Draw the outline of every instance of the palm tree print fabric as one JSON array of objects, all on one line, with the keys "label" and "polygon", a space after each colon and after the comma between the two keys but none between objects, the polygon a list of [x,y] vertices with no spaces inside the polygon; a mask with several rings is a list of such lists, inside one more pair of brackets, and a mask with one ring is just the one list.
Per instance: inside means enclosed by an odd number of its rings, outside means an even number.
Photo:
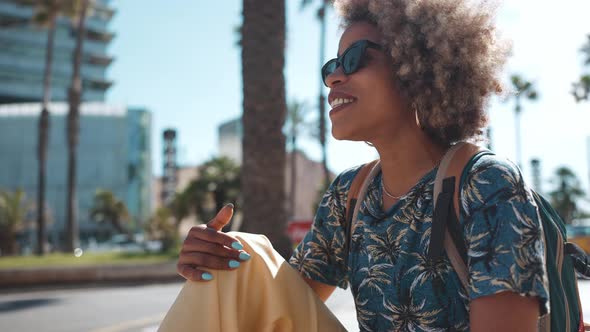
[{"label": "palm tree print fabric", "polygon": [[387,212],[382,209],[381,173],[375,177],[361,206],[358,218],[354,223],[349,254],[344,248],[345,236],[343,225],[347,194],[352,180],[361,167],[356,167],[343,172],[335,179],[323,198],[310,231],[299,245],[290,260],[290,264],[307,277],[323,283],[346,288],[350,284],[355,301],[360,331],[469,331],[468,304],[472,299],[505,291],[510,291],[526,296],[539,297],[544,312],[548,310],[548,285],[544,262],[543,232],[536,205],[517,167],[507,160],[490,155],[479,159],[466,176],[461,189],[461,222],[468,255],[470,286],[466,294],[446,255],[434,262],[427,258],[433,211],[433,192],[436,169],[429,172]]}]

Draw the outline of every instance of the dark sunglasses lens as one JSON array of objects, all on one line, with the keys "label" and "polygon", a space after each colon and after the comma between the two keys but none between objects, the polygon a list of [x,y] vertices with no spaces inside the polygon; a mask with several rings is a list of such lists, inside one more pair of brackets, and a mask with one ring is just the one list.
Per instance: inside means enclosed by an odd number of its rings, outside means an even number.
[{"label": "dark sunglasses lens", "polygon": [[348,49],[343,56],[342,63],[344,72],[348,75],[354,73],[358,68],[363,51],[363,47],[359,45],[355,45]]},{"label": "dark sunglasses lens", "polygon": [[328,76],[334,72],[337,68],[338,64],[336,59],[332,59],[326,63],[322,69],[322,78],[324,82],[325,83],[327,76]]}]

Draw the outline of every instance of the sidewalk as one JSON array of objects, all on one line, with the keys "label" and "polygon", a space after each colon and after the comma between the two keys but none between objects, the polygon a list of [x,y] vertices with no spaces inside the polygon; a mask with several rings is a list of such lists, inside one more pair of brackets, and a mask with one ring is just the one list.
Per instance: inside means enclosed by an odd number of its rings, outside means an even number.
[{"label": "sidewalk", "polygon": [[358,331],[358,325],[355,306],[354,300],[350,289],[344,290],[338,287],[326,302],[326,304],[346,329],[348,331]]}]

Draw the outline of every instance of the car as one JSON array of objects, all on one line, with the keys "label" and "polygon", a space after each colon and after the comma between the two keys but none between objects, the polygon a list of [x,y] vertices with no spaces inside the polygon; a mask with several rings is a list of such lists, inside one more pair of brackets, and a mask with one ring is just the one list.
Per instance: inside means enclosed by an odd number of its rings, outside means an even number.
[{"label": "car", "polygon": [[587,254],[590,254],[590,225],[566,225],[566,229],[568,241],[576,244],[582,248]]},{"label": "car", "polygon": [[145,251],[145,250],[141,243],[136,241],[128,236],[124,234],[116,234],[106,243],[108,247],[112,248],[112,251],[131,253],[140,253]]},{"label": "car", "polygon": [[143,234],[134,234],[132,238],[125,234],[115,234],[107,242],[97,242],[93,238],[89,240],[87,245],[82,249],[92,252],[112,252],[135,253],[157,253],[161,251],[162,247],[162,242],[157,240],[146,240]]}]

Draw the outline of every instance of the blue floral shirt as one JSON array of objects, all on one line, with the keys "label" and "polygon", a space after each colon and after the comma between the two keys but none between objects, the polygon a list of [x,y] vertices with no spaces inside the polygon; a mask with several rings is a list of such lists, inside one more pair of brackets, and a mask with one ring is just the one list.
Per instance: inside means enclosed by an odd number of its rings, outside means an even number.
[{"label": "blue floral shirt", "polygon": [[325,194],[315,217],[312,228],[297,248],[289,263],[307,277],[329,285],[335,285],[346,288],[350,283],[355,302],[360,331],[469,331],[469,300],[510,290],[521,295],[539,297],[543,312],[548,310],[548,285],[544,261],[543,234],[536,205],[517,167],[507,160],[491,155],[480,157],[466,176],[461,189],[461,224],[468,253],[469,287],[466,295],[446,254],[439,260],[431,261],[426,258],[430,240],[433,206],[433,191],[436,169],[429,172],[387,212],[382,209],[381,173],[375,177],[362,204],[353,230],[350,253],[346,260],[344,223],[347,194],[352,180],[361,167],[356,167],[343,172],[333,182]]}]

